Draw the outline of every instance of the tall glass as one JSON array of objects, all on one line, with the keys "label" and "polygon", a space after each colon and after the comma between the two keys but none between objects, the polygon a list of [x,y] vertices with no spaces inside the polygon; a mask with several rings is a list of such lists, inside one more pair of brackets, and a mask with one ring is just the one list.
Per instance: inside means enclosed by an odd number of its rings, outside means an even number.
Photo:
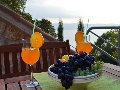
[{"label": "tall glass", "polygon": [[85,41],[77,44],[76,46],[76,50],[79,54],[80,51],[86,52],[88,54],[91,52],[92,48],[90,40],[90,36],[87,35],[85,36],[86,40]]},{"label": "tall glass", "polygon": [[31,81],[27,83],[26,84],[27,87],[34,87],[38,86],[38,82],[34,82],[33,79],[33,72],[32,65],[34,64],[39,60],[40,54],[39,48],[32,48],[30,44],[31,43],[25,43],[24,38],[23,40],[23,45],[21,54],[22,58],[22,59],[26,64],[30,65],[31,69]]}]

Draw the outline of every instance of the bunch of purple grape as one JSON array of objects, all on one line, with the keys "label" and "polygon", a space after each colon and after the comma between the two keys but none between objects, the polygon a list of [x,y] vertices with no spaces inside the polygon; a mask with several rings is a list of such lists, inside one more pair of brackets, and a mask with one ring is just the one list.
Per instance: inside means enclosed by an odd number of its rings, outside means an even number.
[{"label": "bunch of purple grape", "polygon": [[91,68],[91,66],[94,62],[95,60],[94,56],[90,54],[91,55],[87,55],[87,53],[85,52],[82,52],[78,53],[73,54],[75,55],[69,56],[69,58],[68,62],[62,62],[59,60],[58,59],[54,65],[54,67],[50,68],[50,71],[56,74],[58,74],[58,79],[61,79],[62,86],[65,87],[66,90],[70,88],[71,85],[72,87],[74,76],[74,72],[75,74],[79,67],[81,70],[86,70],[86,68]]}]

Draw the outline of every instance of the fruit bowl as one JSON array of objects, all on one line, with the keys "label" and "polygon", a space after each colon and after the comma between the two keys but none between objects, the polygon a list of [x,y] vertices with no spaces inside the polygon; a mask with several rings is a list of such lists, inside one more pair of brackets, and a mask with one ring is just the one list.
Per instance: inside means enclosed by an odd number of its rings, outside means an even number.
[{"label": "fruit bowl", "polygon": [[66,90],[70,89],[71,90],[84,90],[88,84],[100,78],[102,73],[102,69],[104,64],[104,62],[100,61],[95,61],[95,57],[91,54],[87,54],[86,52],[82,52],[78,53],[73,54],[75,55],[65,56],[61,59],[56,60],[56,62],[48,68],[48,76],[52,79],[56,81],[61,83],[61,84]]},{"label": "fruit bowl", "polygon": [[[98,79],[103,75],[101,74],[96,73],[94,74],[93,74],[85,76],[74,76],[73,83],[69,90],[83,90],[92,82]],[[52,79],[60,83],[62,82],[60,81],[62,80],[58,79],[58,74],[56,74],[50,71],[50,68],[54,67],[54,65],[51,65],[48,69],[48,76]]]}]

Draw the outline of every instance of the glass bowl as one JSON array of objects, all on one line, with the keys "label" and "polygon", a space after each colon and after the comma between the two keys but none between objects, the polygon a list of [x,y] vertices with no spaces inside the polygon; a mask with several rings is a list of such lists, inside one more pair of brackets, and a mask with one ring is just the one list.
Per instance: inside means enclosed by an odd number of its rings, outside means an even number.
[{"label": "glass bowl", "polygon": [[[85,76],[75,76],[73,80],[73,83],[69,90],[84,90],[90,83],[99,79],[102,75],[103,74],[94,73],[96,74],[93,74]],[[48,76],[53,80],[57,81],[57,82],[61,83],[61,81],[62,80],[58,79],[58,75],[50,71],[50,67],[51,68],[55,65],[51,65],[48,69]]]}]

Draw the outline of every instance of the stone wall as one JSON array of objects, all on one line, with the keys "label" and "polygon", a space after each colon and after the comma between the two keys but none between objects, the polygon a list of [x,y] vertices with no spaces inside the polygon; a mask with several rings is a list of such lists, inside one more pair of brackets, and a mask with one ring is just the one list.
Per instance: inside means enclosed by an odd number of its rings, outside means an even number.
[{"label": "stone wall", "polygon": [[0,19],[0,46],[3,45],[13,44],[17,43],[21,43],[23,41],[21,41],[23,38],[29,40],[30,37],[31,36],[23,32],[18,28],[10,23],[1,18]]}]

